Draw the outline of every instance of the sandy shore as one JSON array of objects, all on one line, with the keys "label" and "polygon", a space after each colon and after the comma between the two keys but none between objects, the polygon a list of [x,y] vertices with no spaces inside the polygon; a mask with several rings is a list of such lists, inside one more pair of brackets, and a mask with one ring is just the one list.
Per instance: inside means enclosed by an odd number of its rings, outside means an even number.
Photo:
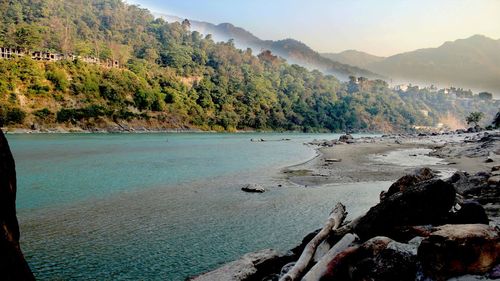
[{"label": "sandy shore", "polygon": [[287,168],[283,170],[284,177],[295,184],[308,187],[334,183],[342,183],[380,181],[393,181],[419,167],[427,166],[441,173],[443,177],[449,176],[454,172],[459,170],[474,173],[480,171],[490,171],[493,166],[498,165],[499,159],[492,159],[494,162],[487,162],[487,158],[494,158],[498,157],[499,144],[494,143],[488,147],[481,147],[479,140],[487,134],[491,135],[498,134],[499,130],[479,133],[451,134],[431,136],[398,135],[370,138],[355,139],[352,144],[336,144],[331,147],[318,147],[319,156],[305,163]]}]

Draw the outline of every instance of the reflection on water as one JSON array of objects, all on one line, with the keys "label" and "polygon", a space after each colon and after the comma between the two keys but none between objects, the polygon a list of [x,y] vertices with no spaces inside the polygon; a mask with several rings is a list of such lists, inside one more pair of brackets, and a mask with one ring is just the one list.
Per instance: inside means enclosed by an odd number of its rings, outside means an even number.
[{"label": "reflection on water", "polygon": [[[290,135],[292,142],[249,143],[250,135],[203,135],[126,135],[34,136],[9,136],[18,165],[20,209],[19,213],[22,235],[21,243],[27,259],[38,279],[115,280],[182,280],[187,276],[208,270],[250,251],[273,247],[283,250],[293,247],[305,234],[320,227],[337,201],[346,203],[351,218],[360,214],[377,202],[379,192],[389,186],[389,182],[361,183],[337,186],[333,185],[310,189],[288,185],[277,187],[285,182],[276,174],[277,168],[303,161],[315,153],[300,143],[313,138],[333,138],[332,136]],[[241,185],[250,182],[261,182],[271,190],[262,194],[249,194],[239,191]],[[275,135],[264,135],[269,139]]]}]

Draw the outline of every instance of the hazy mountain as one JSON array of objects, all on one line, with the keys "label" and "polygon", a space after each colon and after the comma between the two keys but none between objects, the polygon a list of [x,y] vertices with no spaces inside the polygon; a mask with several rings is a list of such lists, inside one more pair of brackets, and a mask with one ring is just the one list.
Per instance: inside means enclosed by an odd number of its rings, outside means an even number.
[{"label": "hazy mountain", "polygon": [[[191,25],[191,29],[199,32],[203,34],[211,34],[216,41],[226,41],[232,38],[236,46],[243,49],[252,48],[255,53],[265,50],[269,50],[274,53],[282,57],[291,63],[299,64],[310,69],[317,69],[327,74],[332,74],[345,81],[349,75],[362,76],[370,78],[381,78],[381,76],[362,68],[338,62],[322,56],[302,42],[292,39],[286,39],[277,41],[267,40],[262,40],[246,30],[228,23],[223,23],[217,25],[205,22],[190,20]],[[184,20],[179,17],[160,14],[155,14],[169,22],[177,21],[180,22]]]},{"label": "hazy mountain", "polygon": [[375,72],[380,73],[398,81],[412,82],[429,84],[431,83],[442,86],[452,85],[450,86],[469,88],[479,91],[490,91],[498,95],[500,92],[500,40],[496,40],[480,35],[475,35],[466,39],[461,39],[451,42],[447,42],[436,48],[428,48],[400,54],[389,57],[380,61],[377,61],[364,65],[369,69]]},{"label": "hazy mountain", "polygon": [[322,54],[322,56],[335,61],[346,64],[363,68],[367,68],[371,64],[384,60],[386,58],[373,55],[363,52],[355,50],[347,50],[340,53],[326,53]]}]

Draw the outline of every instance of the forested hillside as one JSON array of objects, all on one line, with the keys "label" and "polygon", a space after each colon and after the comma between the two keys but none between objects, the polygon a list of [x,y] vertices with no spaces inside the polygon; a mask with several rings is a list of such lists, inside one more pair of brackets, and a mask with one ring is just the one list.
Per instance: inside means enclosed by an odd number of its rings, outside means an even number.
[{"label": "forested hillside", "polygon": [[[60,0],[1,0],[0,46],[31,50],[41,50],[118,60],[122,66],[119,70],[76,60],[49,62],[34,61],[26,56],[8,60],[0,60],[1,121],[8,126],[51,128],[57,126],[68,128],[107,128],[117,126],[142,127],[156,129],[179,128],[193,128],[207,130],[234,130],[259,129],[316,131],[323,130],[339,131],[347,127],[360,130],[385,131],[409,129],[414,125],[432,125],[436,117],[447,112],[434,112],[429,116],[422,114],[423,107],[432,111],[433,107],[427,104],[417,104],[389,89],[384,81],[362,81],[361,86],[355,83],[341,83],[334,77],[289,64],[270,53],[252,54],[251,50],[238,50],[232,42],[214,43],[210,36],[204,37],[197,32],[191,32],[188,22],[170,24],[161,19],[156,19],[146,10],[115,0],[64,1]],[[493,107],[492,103],[477,101],[480,106]]]},{"label": "forested hillside", "polygon": [[[234,40],[235,46],[243,49],[250,48],[254,50],[270,50],[275,54],[285,59],[290,63],[294,63],[305,67],[309,69],[317,69],[324,73],[333,75],[342,80],[347,80],[349,76],[361,76],[376,79],[381,78],[382,76],[371,72],[358,66],[359,65],[345,63],[340,60],[331,59],[318,53],[305,44],[297,40],[291,38],[276,41],[270,40],[262,40],[243,28],[237,27],[230,23],[223,23],[216,25],[211,23],[189,20],[191,24],[191,28],[204,34],[211,34],[216,41],[223,41]],[[174,16],[160,14],[156,14],[160,17],[170,22],[182,22],[184,19]]]}]

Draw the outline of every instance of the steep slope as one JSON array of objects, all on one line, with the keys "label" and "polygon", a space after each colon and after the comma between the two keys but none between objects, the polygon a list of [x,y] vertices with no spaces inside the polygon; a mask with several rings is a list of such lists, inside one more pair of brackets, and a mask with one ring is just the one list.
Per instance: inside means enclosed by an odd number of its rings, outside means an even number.
[{"label": "steep slope", "polygon": [[367,68],[390,77],[397,80],[431,83],[439,85],[449,85],[487,91],[500,92],[500,40],[496,40],[480,35],[475,35],[466,39],[461,39],[451,42],[447,42],[437,48],[432,48],[422,49],[411,52],[395,55],[378,62],[374,62],[368,65]]},{"label": "steep slope", "polygon": [[[391,91],[383,81],[364,81],[360,87],[340,82],[336,77],[295,65],[291,65],[269,52],[263,52],[257,56],[248,50],[237,49],[232,42],[216,42],[193,31],[187,23],[168,23],[154,16],[148,11],[119,0],[58,1],[48,0],[11,0],[0,4],[0,45],[24,55],[0,59],[0,124],[37,130],[105,130],[110,131],[133,130],[160,130],[172,128],[233,131],[251,129],[317,131],[340,131],[347,127],[363,130],[400,130],[411,127],[413,123],[426,124],[433,122],[410,105],[404,103],[397,93]],[[277,43],[288,54],[295,54],[294,49],[307,47],[293,39]],[[220,26],[237,34],[243,30],[227,25]],[[41,59],[32,56],[41,51],[52,59]],[[100,64],[111,60],[119,62],[119,67]]]},{"label": "steep slope", "polygon": [[[256,56],[250,51],[237,49],[232,42],[215,42],[197,32],[191,32],[188,24],[170,23],[155,17],[147,11],[119,0],[58,1],[48,0],[13,0],[0,3],[0,45],[16,50],[24,55],[0,59],[0,124],[37,130],[91,130],[100,129],[109,131],[132,130],[159,130],[172,128],[233,131],[251,129],[317,131],[339,131],[349,128],[355,130],[374,131],[405,130],[415,125],[433,125],[444,112],[424,103],[406,102],[399,92],[392,91],[383,80],[352,79],[344,84],[332,76],[296,65],[291,65],[269,52],[263,52]],[[294,40],[271,42],[281,49],[277,52],[314,61],[316,53],[306,59],[302,57],[307,46]],[[489,112],[498,108],[494,103],[471,99],[476,111]],[[40,59],[27,51],[47,51],[54,59]],[[118,60],[121,67],[111,67],[98,61]],[[465,112],[464,106],[452,107],[446,104],[446,111]],[[227,30],[238,34],[243,30],[227,25],[221,25]],[[418,100],[420,94],[412,91],[407,94]],[[423,114],[421,109],[426,109],[430,114]],[[255,40],[247,33],[247,40]]]},{"label": "steep slope", "polygon": [[[217,25],[193,20],[189,20],[191,24],[191,29],[199,32],[203,34],[211,34],[216,41],[225,41],[233,39],[236,47],[244,49],[251,48],[256,52],[263,50],[268,50],[282,57],[291,63],[297,64],[305,67],[309,69],[317,69],[327,74],[331,74],[336,76],[342,80],[347,80],[348,76],[352,75],[357,76],[363,76],[369,78],[382,78],[381,76],[362,68],[335,61],[321,55],[303,43],[294,39],[287,39],[275,41],[269,40],[262,40],[246,30],[228,23],[224,23]],[[155,14],[169,22],[181,22],[184,20],[179,17],[161,14]]]},{"label": "steep slope", "polygon": [[366,68],[370,65],[381,61],[386,58],[373,55],[363,52],[355,50],[348,50],[338,53],[325,53],[321,54],[322,56],[332,60],[337,61],[341,63],[359,67],[362,68]]}]

